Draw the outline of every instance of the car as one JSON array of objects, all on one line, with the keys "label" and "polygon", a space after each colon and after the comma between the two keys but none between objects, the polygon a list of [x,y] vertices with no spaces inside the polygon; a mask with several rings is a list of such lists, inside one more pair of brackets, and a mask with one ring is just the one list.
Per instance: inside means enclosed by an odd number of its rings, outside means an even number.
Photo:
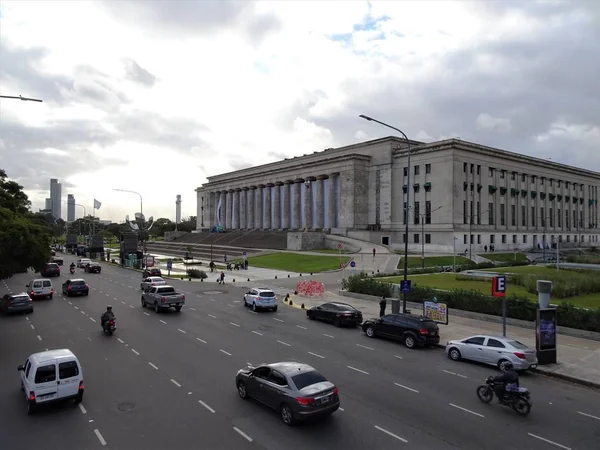
[{"label": "car", "polygon": [[14,313],[19,312],[26,312],[33,313],[33,301],[26,292],[16,294],[5,294],[0,300],[0,312],[4,314]]},{"label": "car", "polygon": [[47,279],[33,279],[30,283],[26,285],[28,296],[33,300],[40,298],[47,298],[52,299],[54,291],[51,280]]},{"label": "car", "polygon": [[236,377],[236,386],[239,396],[243,399],[252,398],[278,411],[283,422],[288,425],[311,418],[325,417],[335,412],[340,406],[339,389],[315,369],[309,365],[297,362],[277,362],[254,367],[250,366],[238,371]]},{"label": "car", "polygon": [[244,299],[243,297],[245,307],[251,307],[255,311],[262,309],[269,309],[274,312],[277,311],[277,297],[273,290],[266,288],[251,288],[248,292],[244,294]]},{"label": "car", "polygon": [[432,320],[426,317],[409,314],[390,314],[382,316],[378,319],[368,319],[363,323],[362,328],[366,335],[371,338],[378,337],[383,337],[401,340],[407,348],[426,347],[439,344],[440,338],[438,325]]},{"label": "car", "polygon": [[60,268],[58,264],[54,263],[48,263],[44,265],[45,266],[41,269],[40,274],[44,277],[49,277],[56,276],[56,277],[60,276]]},{"label": "car", "polygon": [[536,368],[538,364],[537,355],[535,350],[520,342],[510,338],[487,335],[476,335],[460,340],[452,340],[447,343],[445,350],[451,360],[455,361],[464,360],[468,360],[496,366],[502,371],[507,362],[511,362],[516,370],[522,371]]},{"label": "car", "polygon": [[84,392],[83,373],[81,365],[75,355],[69,349],[55,349],[32,354],[27,359],[23,365],[19,365],[16,369],[20,372],[21,384],[21,389],[24,393],[27,400],[28,414],[33,414],[40,405],[67,399],[75,399],[76,403],[82,402]]},{"label": "car", "polygon": [[82,258],[77,261],[76,266],[79,268],[84,268],[89,264],[92,262],[89,258]]},{"label": "car", "polygon": [[162,277],[162,274],[160,269],[156,267],[150,267],[152,268],[147,268],[143,270],[142,276],[143,278],[154,277]]},{"label": "car", "polygon": [[70,279],[62,284],[62,293],[68,297],[72,295],[80,295],[89,296],[89,287],[83,279]]},{"label": "car", "polygon": [[102,268],[100,264],[96,262],[91,262],[85,266],[84,269],[86,273],[101,273]]},{"label": "car", "polygon": [[320,320],[332,323],[334,326],[339,327],[345,325],[355,327],[363,322],[362,312],[350,305],[338,302],[332,302],[330,303],[326,303],[319,306],[314,306],[307,310],[306,313],[307,317],[311,320]]},{"label": "car", "polygon": [[52,262],[58,264],[60,266],[62,266],[64,263],[64,261],[62,257],[58,256],[54,256],[53,258],[52,256]]},{"label": "car", "polygon": [[154,286],[159,286],[166,285],[166,283],[164,279],[160,277],[148,277],[143,279],[140,285],[141,290],[145,291],[149,289]]}]

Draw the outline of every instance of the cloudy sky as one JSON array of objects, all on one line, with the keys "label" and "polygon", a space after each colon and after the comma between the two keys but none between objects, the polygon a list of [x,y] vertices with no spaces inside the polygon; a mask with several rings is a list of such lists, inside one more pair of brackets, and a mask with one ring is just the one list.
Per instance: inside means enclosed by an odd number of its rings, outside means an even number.
[{"label": "cloudy sky", "polygon": [[0,94],[42,98],[43,104],[0,99],[0,167],[24,185],[36,208],[42,208],[52,177],[63,182],[63,200],[69,192],[90,211],[94,196],[103,203],[99,216],[118,221],[140,209],[138,196],[113,191],[114,187],[142,193],[146,216],[175,218],[175,195],[183,195],[183,216],[195,215],[195,190],[208,176],[390,134],[384,129],[356,118],[364,113],[401,127],[410,138],[425,141],[454,137],[600,171],[600,1],[362,1],[185,1],[112,0],[92,2],[80,1],[0,1]]}]

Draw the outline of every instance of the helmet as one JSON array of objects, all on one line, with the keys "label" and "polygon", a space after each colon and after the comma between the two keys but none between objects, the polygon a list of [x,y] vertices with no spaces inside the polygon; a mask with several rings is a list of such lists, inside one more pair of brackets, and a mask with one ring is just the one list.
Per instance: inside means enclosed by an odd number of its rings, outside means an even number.
[{"label": "helmet", "polygon": [[107,306],[107,311],[112,311],[112,306],[108,305],[110,306]]},{"label": "helmet", "polygon": [[512,370],[513,368],[513,364],[511,362],[507,362],[502,366],[504,367],[504,371]]}]

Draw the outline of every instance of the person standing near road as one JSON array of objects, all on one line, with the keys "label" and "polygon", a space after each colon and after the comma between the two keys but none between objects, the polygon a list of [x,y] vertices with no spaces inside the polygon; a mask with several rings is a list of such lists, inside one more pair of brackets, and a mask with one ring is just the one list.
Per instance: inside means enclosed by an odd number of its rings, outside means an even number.
[{"label": "person standing near road", "polygon": [[376,253],[376,248],[373,248],[372,252],[373,256],[373,260],[375,259]]},{"label": "person standing near road", "polygon": [[384,316],[385,314],[386,307],[387,303],[386,298],[385,296],[382,296],[382,300],[379,302],[380,308],[380,317]]},{"label": "person standing near road", "polygon": [[224,280],[225,276],[224,272],[222,271],[220,275],[219,284],[224,284]]}]

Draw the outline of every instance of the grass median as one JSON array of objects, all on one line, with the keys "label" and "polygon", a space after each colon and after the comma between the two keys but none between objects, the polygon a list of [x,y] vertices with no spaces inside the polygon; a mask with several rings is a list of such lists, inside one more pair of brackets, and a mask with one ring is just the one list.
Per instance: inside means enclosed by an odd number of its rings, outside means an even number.
[{"label": "grass median", "polygon": [[[455,263],[457,266],[462,265],[473,264],[472,261],[467,258],[460,256],[425,256],[424,267],[453,266]],[[409,256],[408,259],[408,268],[419,268],[423,267],[423,263],[421,257]],[[404,267],[404,258],[401,257],[397,267],[401,271]]]},{"label": "grass median", "polygon": [[512,252],[510,253],[489,253],[479,254],[478,256],[485,258],[491,261],[500,262],[510,262],[514,261],[523,262],[528,261],[528,259],[524,253],[518,252],[516,254]]},{"label": "grass median", "polygon": [[351,258],[344,256],[322,256],[310,254],[281,252],[253,257],[249,257],[248,262],[250,267],[255,267],[301,273],[321,272],[340,269],[340,263],[346,264]]}]

